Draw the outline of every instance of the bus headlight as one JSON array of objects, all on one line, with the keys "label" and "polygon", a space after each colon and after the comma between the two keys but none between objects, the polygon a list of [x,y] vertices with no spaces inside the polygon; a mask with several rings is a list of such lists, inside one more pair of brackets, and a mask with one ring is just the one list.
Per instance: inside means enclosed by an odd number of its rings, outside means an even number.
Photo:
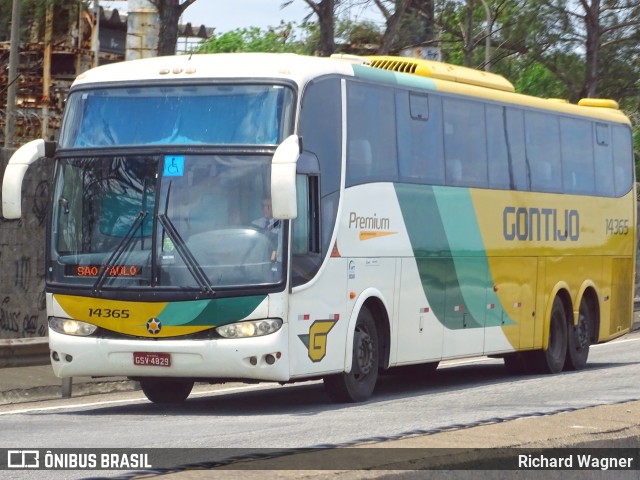
[{"label": "bus headlight", "polygon": [[51,329],[58,333],[76,336],[90,336],[97,330],[97,326],[84,322],[76,320],[53,317],[49,317],[49,325]]},{"label": "bus headlight", "polygon": [[280,329],[283,323],[281,319],[265,319],[261,320],[240,322],[222,326],[216,328],[216,332],[225,338],[243,338],[263,336],[276,332]]}]

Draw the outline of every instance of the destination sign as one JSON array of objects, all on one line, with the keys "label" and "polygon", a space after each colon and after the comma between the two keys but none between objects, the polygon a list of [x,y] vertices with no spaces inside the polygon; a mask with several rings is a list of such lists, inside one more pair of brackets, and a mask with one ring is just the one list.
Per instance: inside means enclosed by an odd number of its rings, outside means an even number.
[{"label": "destination sign", "polygon": [[[86,277],[97,277],[101,274],[104,267],[103,265],[72,265],[65,265],[65,276]],[[106,273],[107,277],[136,277],[142,275],[143,267],[134,265],[117,265],[109,267]]]}]

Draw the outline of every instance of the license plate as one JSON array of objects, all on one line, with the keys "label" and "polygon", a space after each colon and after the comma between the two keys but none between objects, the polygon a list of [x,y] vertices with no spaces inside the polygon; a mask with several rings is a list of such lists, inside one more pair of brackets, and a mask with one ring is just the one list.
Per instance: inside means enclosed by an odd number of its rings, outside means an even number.
[{"label": "license plate", "polygon": [[171,356],[169,353],[149,352],[133,352],[133,361],[135,365],[142,366],[150,366],[171,367]]}]

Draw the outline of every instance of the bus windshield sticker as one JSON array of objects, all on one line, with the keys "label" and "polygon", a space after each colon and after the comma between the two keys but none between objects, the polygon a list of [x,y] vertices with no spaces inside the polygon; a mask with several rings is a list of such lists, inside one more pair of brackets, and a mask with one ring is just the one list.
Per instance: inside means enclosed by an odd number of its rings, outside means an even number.
[{"label": "bus windshield sticker", "polygon": [[164,176],[184,176],[184,156],[177,156],[167,155],[165,157],[164,172]]}]

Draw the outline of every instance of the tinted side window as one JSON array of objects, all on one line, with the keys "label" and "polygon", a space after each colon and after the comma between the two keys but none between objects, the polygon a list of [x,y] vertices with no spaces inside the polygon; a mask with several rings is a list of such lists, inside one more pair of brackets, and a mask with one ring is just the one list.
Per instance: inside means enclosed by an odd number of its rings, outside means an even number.
[{"label": "tinted side window", "polygon": [[347,175],[346,182],[347,186],[361,183],[375,181],[396,181],[398,177],[398,171],[396,150],[395,93],[392,89],[354,82],[349,82],[347,90]]},{"label": "tinted side window", "polygon": [[506,113],[508,152],[513,177],[513,187],[517,190],[529,190],[530,184],[530,177],[529,166],[526,157],[524,127],[524,112],[520,110],[511,108],[507,108]]},{"label": "tinted side window", "polygon": [[531,189],[535,191],[552,192],[562,192],[562,174],[560,156],[560,144],[558,122],[556,117],[537,112],[525,112],[526,136],[526,150],[531,176]]},{"label": "tinted side window", "polygon": [[629,192],[632,186],[633,178],[633,160],[631,138],[629,128],[617,125],[611,127],[612,134],[614,169],[615,191],[616,196],[622,196]]},{"label": "tinted side window", "polygon": [[337,214],[338,194],[340,186],[341,168],[342,134],[342,118],[341,87],[339,78],[325,78],[309,84],[303,94],[299,132],[303,139],[303,148],[317,157],[320,165],[321,176],[320,189],[321,203],[320,207],[321,237],[321,246],[323,255],[327,253]]},{"label": "tinted side window", "polygon": [[299,131],[303,139],[303,148],[315,154],[319,160],[322,177],[321,194],[323,196],[340,189],[341,157],[341,95],[340,80],[336,78],[328,78],[310,83],[305,90],[302,102],[301,115]]},{"label": "tinted side window", "polygon": [[442,126],[442,109],[440,96],[416,94],[405,91],[398,91],[396,99],[399,173],[401,181],[435,184],[444,184],[444,164]]},{"label": "tinted side window", "polygon": [[610,129],[609,125],[603,124],[595,124],[596,141],[594,147],[595,170],[597,173],[597,178],[595,184],[595,190],[596,194],[606,196],[614,196],[615,192],[613,160]]},{"label": "tinted side window", "polygon": [[492,105],[486,105],[487,142],[489,184],[490,188],[509,189],[511,185],[511,173],[508,154],[507,131],[507,126],[504,106],[500,107]]},{"label": "tinted side window", "polygon": [[480,103],[466,100],[443,98],[444,140],[446,171],[446,184],[451,185],[486,187],[488,183],[487,167],[484,106]]},{"label": "tinted side window", "polygon": [[579,119],[561,118],[560,123],[562,158],[563,184],[565,193],[588,194],[595,194],[595,185],[592,130],[591,122]]}]

